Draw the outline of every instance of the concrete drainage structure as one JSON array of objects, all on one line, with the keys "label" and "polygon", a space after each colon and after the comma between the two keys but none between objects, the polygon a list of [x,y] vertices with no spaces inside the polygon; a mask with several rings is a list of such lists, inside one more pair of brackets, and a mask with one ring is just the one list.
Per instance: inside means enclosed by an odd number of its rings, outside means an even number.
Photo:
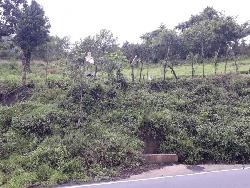
[{"label": "concrete drainage structure", "polygon": [[156,164],[163,163],[177,163],[178,161],[178,156],[175,154],[144,154],[143,157],[146,163],[152,163]]}]

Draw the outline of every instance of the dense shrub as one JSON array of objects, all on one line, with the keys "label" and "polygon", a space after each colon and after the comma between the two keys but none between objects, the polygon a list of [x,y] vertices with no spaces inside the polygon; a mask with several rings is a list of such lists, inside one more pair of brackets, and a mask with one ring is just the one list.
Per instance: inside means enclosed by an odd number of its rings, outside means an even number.
[{"label": "dense shrub", "polygon": [[[138,167],[141,163],[141,155],[143,147],[142,139],[156,140],[159,146],[156,152],[165,153],[177,153],[181,162],[192,164],[207,162],[222,163],[250,163],[250,80],[248,76],[227,75],[211,78],[181,79],[177,80],[157,81],[142,84],[132,83],[115,83],[111,85],[97,82],[84,83],[82,87],[77,83],[65,88],[52,87],[44,88],[36,88],[32,97],[27,102],[18,102],[14,105],[8,107],[4,106],[0,107],[0,186],[7,187],[23,187],[31,185],[51,185],[74,181],[98,181],[121,175],[122,171]],[[81,91],[83,95],[82,106],[80,102]],[[77,123],[81,116],[81,124]]]},{"label": "dense shrub", "polygon": [[[1,119],[0,123],[1,131],[1,139],[0,172],[4,175],[4,179],[0,183],[5,186],[24,187],[35,183],[45,185],[50,185],[64,183],[70,181],[86,181],[95,180],[97,181],[119,175],[124,169],[137,167],[141,163],[140,153],[142,152],[142,143],[136,137],[123,133],[113,131],[104,125],[93,122],[85,125],[84,122],[81,127],[77,127],[75,121],[75,114],[58,107],[54,104],[42,104],[38,102],[26,102],[19,103],[11,107],[1,107],[0,112]],[[29,177],[23,178],[23,174],[29,174]],[[40,101],[42,97],[38,97]]]}]

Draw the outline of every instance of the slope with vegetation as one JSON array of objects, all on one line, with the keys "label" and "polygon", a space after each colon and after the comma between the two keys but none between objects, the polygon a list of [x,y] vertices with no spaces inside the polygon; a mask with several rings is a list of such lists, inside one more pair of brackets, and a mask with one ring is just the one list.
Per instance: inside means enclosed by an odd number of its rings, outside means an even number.
[{"label": "slope with vegetation", "polygon": [[25,86],[11,85],[7,82],[2,81],[0,86],[2,95],[1,100],[8,99],[9,93],[15,96],[15,103],[10,106],[2,105],[0,109],[0,149],[0,185],[4,187],[23,187],[31,185],[51,185],[74,181],[98,181],[118,176],[131,169],[139,168],[143,163],[141,156],[144,146],[143,141],[150,140],[156,144],[155,153],[177,153],[181,162],[191,164],[207,162],[222,163],[250,163],[250,157],[250,132],[249,128],[250,120],[250,77],[242,75],[223,75],[215,77],[189,79],[184,77],[178,80],[156,81],[141,83],[131,83],[122,79],[112,83],[91,80],[87,80],[82,83],[66,81],[62,86],[61,83],[44,85],[31,83]]},{"label": "slope with vegetation", "polygon": [[[67,37],[61,38],[49,35],[50,24],[42,7],[34,0],[29,3],[25,0],[0,0],[0,55],[4,62],[0,61],[0,187],[50,186],[70,182],[86,182],[106,180],[121,176],[143,166],[142,153],[146,151],[149,144],[154,146],[153,153],[177,153],[181,163],[193,164],[210,162],[217,163],[250,163],[250,86],[249,67],[250,45],[243,40],[250,34],[250,23],[238,24],[234,17],[224,15],[210,7],[205,8],[200,14],[192,16],[189,20],[180,24],[174,29],[167,29],[163,24],[159,28],[142,36],[143,44],[131,44],[127,42],[121,47],[117,44],[117,40],[110,31],[104,29],[94,36],[89,36],[72,45]],[[88,63],[85,58],[91,51],[94,61]],[[30,67],[31,60],[37,61]]]}]

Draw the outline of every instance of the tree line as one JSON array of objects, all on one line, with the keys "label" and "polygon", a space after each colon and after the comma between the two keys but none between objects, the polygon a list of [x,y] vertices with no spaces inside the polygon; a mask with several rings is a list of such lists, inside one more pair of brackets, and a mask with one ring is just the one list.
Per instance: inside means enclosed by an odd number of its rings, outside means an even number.
[{"label": "tree line", "polygon": [[[234,59],[236,63],[237,57],[243,55],[250,56],[250,45],[246,43],[245,39],[250,33],[250,26],[249,21],[239,25],[235,17],[226,15],[216,10],[212,7],[206,7],[203,11],[196,15],[192,15],[188,20],[178,24],[174,29],[169,29],[163,24],[155,30],[141,35],[142,43],[132,43],[126,42],[119,46],[117,39],[109,30],[104,29],[94,36],[87,36],[74,44],[70,44],[70,39],[67,37],[61,38],[57,36],[49,36],[50,25],[49,20],[45,15],[43,8],[34,0],[29,4],[24,0],[0,0],[0,58],[17,56],[16,57],[22,59],[23,69],[23,83],[26,79],[26,75],[30,70],[30,64],[31,58],[41,59],[47,62],[60,59],[67,59],[67,62],[84,62],[84,58],[89,51],[95,59],[95,73],[101,65],[109,73],[115,70],[119,72],[121,65],[118,63],[127,61],[131,66],[133,72],[134,62],[140,63],[142,70],[145,63],[162,63],[165,77],[166,69],[169,68],[174,72],[173,66],[176,61],[190,60],[193,63],[203,63],[203,77],[204,75],[204,65],[206,59],[212,59],[215,65],[215,73],[219,58],[224,58],[225,60]],[[194,75],[194,69],[191,74]]]}]

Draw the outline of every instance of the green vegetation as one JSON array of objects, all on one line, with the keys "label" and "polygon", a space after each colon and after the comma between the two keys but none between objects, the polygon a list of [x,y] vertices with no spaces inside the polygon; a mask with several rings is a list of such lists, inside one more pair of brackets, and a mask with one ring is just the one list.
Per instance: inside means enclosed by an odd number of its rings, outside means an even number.
[{"label": "green vegetation", "polygon": [[250,61],[250,45],[245,43],[244,38],[250,35],[250,23],[239,24],[234,17],[225,15],[210,7],[205,8],[202,12],[177,25],[175,29],[169,29],[163,24],[157,29],[142,35],[142,44],[132,44],[125,42],[121,48],[110,30],[103,29],[95,36],[87,36],[74,44],[66,37],[49,36],[50,24],[42,7],[34,0],[29,3],[25,0],[0,0],[0,150],[0,188],[18,188],[33,186],[50,186],[71,182],[88,182],[106,180],[119,177],[143,166],[142,155],[150,141],[155,145],[154,153],[177,153],[180,163],[193,164],[210,162],[217,163],[250,163],[250,79],[249,75]]},{"label": "green vegetation", "polygon": [[[176,73],[178,77],[191,77],[192,73],[192,70],[191,63],[187,64],[188,63],[181,63],[183,64],[176,65],[174,68]],[[149,65],[149,69],[148,71],[149,75],[155,79],[163,79],[163,65],[159,64],[151,64]],[[250,60],[248,59],[243,59],[238,62],[239,72],[244,74],[249,72],[250,67]],[[208,76],[212,76],[215,74],[214,67],[213,63],[206,63],[205,66],[205,75]],[[227,73],[235,73],[236,71],[235,65],[233,61],[229,61],[227,67]],[[194,65],[195,71],[195,75],[198,76],[202,76],[202,64],[196,64]],[[220,62],[219,64],[218,62],[218,67],[217,74],[224,74],[225,72],[225,62]],[[126,77],[126,78],[130,79],[131,77],[131,69],[127,68],[123,70],[123,72]],[[135,71],[135,76],[138,81],[139,77],[140,71],[138,66]],[[144,78],[147,79],[147,65],[144,66],[143,72]],[[168,69],[167,73],[167,77],[172,78],[173,76],[172,72]]]},{"label": "green vegetation", "polygon": [[[122,130],[122,126],[116,127],[108,123],[104,123],[94,116],[102,116],[103,111],[100,109],[109,104],[112,99],[108,91],[103,91],[99,86],[95,84],[84,89],[84,120],[79,127],[76,124],[79,114],[77,106],[79,102],[79,86],[74,86],[66,90],[55,88],[36,88],[30,100],[18,103],[10,107],[1,106],[0,110],[1,144],[0,166],[1,180],[0,185],[4,187],[25,187],[30,185],[39,184],[46,186],[58,184],[73,181],[97,181],[109,179],[120,174],[124,170],[137,167],[141,164],[140,154],[142,150],[142,142],[132,134],[125,130],[127,129]],[[98,107],[101,100],[105,103],[103,106]],[[97,97],[104,98],[99,100],[93,100]]]},{"label": "green vegetation", "polygon": [[[17,84],[21,83],[21,66],[18,61],[14,60],[10,63],[7,61],[0,60],[0,81],[7,81],[12,82]],[[54,61],[49,64],[48,69],[48,81],[64,81],[69,79],[68,72],[68,68],[65,64],[65,61],[61,60],[62,61]],[[32,65],[32,72],[28,76],[28,80],[32,80],[34,82],[40,84],[45,82],[46,78],[45,79],[46,71],[46,66],[44,62],[40,61],[34,61]],[[178,77],[191,77],[192,74],[191,63],[187,62],[174,66],[174,69]],[[160,80],[163,79],[163,65],[159,64],[150,64],[148,70],[148,74],[154,79]],[[248,73],[250,68],[250,59],[243,59],[238,61],[238,72],[242,74]],[[131,69],[125,61],[123,66],[122,73],[126,79],[131,80]],[[213,63],[205,63],[205,76],[214,76],[214,68]],[[236,73],[236,69],[233,61],[229,61],[227,67],[227,73]],[[202,76],[202,64],[194,64],[195,72],[196,77]],[[225,62],[219,62],[218,67],[217,74],[220,75],[225,73]],[[140,70],[140,66],[134,68],[136,82],[139,80]],[[147,65],[144,66],[142,73],[144,80],[147,80]],[[106,77],[106,73],[100,72],[97,79],[101,80]],[[172,72],[168,68],[167,73],[167,78],[173,78]]]},{"label": "green vegetation", "polygon": [[[124,171],[128,171],[140,167],[143,163],[141,156],[144,146],[142,142],[146,139],[154,141],[158,144],[156,153],[177,153],[182,163],[192,164],[209,162],[220,163],[250,163],[249,129],[250,117],[250,76],[231,74],[204,78],[198,77],[193,79],[181,77],[177,80],[167,78],[167,81],[156,80],[140,83],[132,83],[123,79],[112,82],[105,82],[91,78],[85,79],[81,85],[78,81],[73,83],[67,74],[63,77],[64,67],[61,63],[50,64],[58,73],[49,75],[50,81],[45,86],[42,71],[44,67],[38,63],[34,64],[30,80],[35,79],[24,87],[12,79],[8,80],[7,75],[14,77],[20,75],[20,68],[18,63],[1,64],[1,71],[5,74],[1,82],[0,102],[10,106],[2,105],[0,109],[0,187],[26,187],[30,185],[41,185],[45,186],[77,181],[98,181],[108,179],[122,175]],[[81,116],[81,124],[77,123]],[[83,99],[80,105],[81,95]]]}]

